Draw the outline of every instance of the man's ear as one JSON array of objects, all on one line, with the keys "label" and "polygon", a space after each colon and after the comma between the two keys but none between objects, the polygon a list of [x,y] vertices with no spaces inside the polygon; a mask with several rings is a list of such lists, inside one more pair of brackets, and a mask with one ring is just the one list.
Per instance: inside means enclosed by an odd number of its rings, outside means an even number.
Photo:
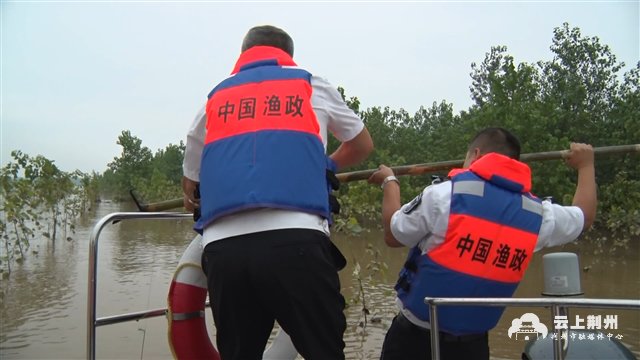
[{"label": "man's ear", "polygon": [[482,156],[479,148],[474,148],[474,149],[469,151],[470,157],[469,156],[470,162],[470,164],[474,162],[480,158]]},{"label": "man's ear", "polygon": [[474,151],[474,159],[477,160],[483,156],[483,155],[480,150],[479,148],[475,148]]}]

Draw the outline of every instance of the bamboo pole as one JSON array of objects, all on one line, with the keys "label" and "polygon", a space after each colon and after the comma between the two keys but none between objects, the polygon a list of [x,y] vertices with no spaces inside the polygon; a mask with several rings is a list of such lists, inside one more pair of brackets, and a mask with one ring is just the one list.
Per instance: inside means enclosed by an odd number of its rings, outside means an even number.
[{"label": "bamboo pole", "polygon": [[[401,166],[391,167],[396,176],[414,175],[419,175],[438,172],[452,169],[463,165],[464,160],[450,160],[448,161],[436,162]],[[562,150],[560,151],[543,152],[522,154],[519,161],[527,162],[564,159],[568,154],[570,150]],[[627,145],[600,147],[594,148],[594,155],[600,155],[623,154],[629,153],[640,152],[640,144],[635,144],[631,145]],[[368,179],[377,169],[366,170],[342,173],[336,175],[341,182],[347,182]]]},{"label": "bamboo pole", "polygon": [[[390,167],[396,176],[404,176],[409,175],[413,176],[439,172],[463,166],[464,160],[450,160],[446,161]],[[519,161],[528,162],[565,159],[570,150],[555,151],[522,154]],[[624,145],[600,147],[594,148],[594,155],[605,155],[636,153],[640,153],[640,144],[634,144],[630,145]],[[139,204],[136,199],[139,210],[143,212],[154,211],[162,211],[182,207],[183,205],[183,199],[179,198],[160,202],[147,204]],[[336,175],[340,182],[348,182],[368,179],[378,169],[370,169],[368,170],[340,173]]]}]

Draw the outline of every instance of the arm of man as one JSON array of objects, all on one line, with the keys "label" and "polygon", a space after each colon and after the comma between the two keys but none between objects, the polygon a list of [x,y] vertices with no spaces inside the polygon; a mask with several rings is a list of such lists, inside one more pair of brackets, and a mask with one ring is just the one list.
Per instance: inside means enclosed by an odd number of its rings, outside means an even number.
[{"label": "arm of man", "polygon": [[572,205],[580,208],[584,215],[584,220],[583,231],[589,229],[595,220],[597,208],[597,192],[595,178],[594,153],[592,146],[587,144],[577,143],[570,144],[570,150],[565,160],[567,165],[577,170],[578,174],[576,189],[573,199]]},{"label": "arm of man", "polygon": [[184,175],[182,179],[183,199],[183,205],[186,210],[193,213],[195,208],[199,207],[200,204],[198,199],[194,196],[196,190],[199,184],[199,182],[192,180],[185,176]]},{"label": "arm of man", "polygon": [[[383,188],[382,215],[382,221],[384,232],[385,243],[390,247],[400,247],[405,246],[395,238],[391,230],[391,219],[397,210],[398,211],[401,207],[401,196],[399,182],[393,181],[388,181]],[[394,175],[393,170],[384,165],[380,165],[378,170],[368,179],[368,182],[381,186],[386,178]]]},{"label": "arm of man", "polygon": [[534,251],[538,251],[545,247],[559,246],[575,240],[582,232],[591,226],[596,216],[597,200],[593,150],[590,145],[573,143],[565,160],[568,166],[578,170],[578,177],[576,188],[571,206],[564,206],[547,201],[543,201],[543,221],[538,241]]},{"label": "arm of man", "polygon": [[346,168],[360,163],[366,159],[373,150],[373,143],[370,134],[365,126],[360,133],[350,140],[342,143],[335,152],[330,155],[330,158],[335,162],[338,169]]},{"label": "arm of man", "polygon": [[325,121],[319,121],[321,135],[326,146],[329,131],[342,143],[329,157],[335,162],[338,169],[342,169],[359,163],[366,159],[373,149],[373,141],[361,118],[351,109],[347,105],[343,100],[339,92],[329,82],[322,78],[314,75],[311,80],[313,91],[313,106],[317,116]]},{"label": "arm of man", "polygon": [[183,162],[183,176],[182,180],[183,198],[183,205],[187,211],[193,212],[195,207],[199,207],[199,199],[195,199],[195,189],[199,183],[200,165],[201,158],[204,145],[206,118],[205,108],[203,106],[196,115],[188,131]]}]

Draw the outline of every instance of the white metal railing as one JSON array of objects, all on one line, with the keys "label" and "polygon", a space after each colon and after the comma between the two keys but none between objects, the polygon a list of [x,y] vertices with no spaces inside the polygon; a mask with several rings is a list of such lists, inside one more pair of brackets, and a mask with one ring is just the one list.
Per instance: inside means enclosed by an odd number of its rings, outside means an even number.
[{"label": "white metal railing", "polygon": [[[440,360],[439,331],[437,311],[437,306],[464,305],[489,306],[544,307],[551,307],[552,316],[563,313],[563,309],[572,308],[597,308],[620,309],[627,309],[640,310],[640,300],[612,299],[565,298],[438,298],[426,297],[424,301],[429,306],[431,343],[431,355],[433,360]],[[564,352],[561,337],[557,336],[554,340],[554,359],[559,360],[564,360]]]},{"label": "white metal railing", "polygon": [[[90,238],[88,272],[87,321],[87,360],[95,360],[96,328],[100,326],[167,315],[167,308],[162,308],[96,318],[97,269],[97,261],[99,238],[101,232],[105,226],[125,220],[142,219],[184,219],[194,217],[189,213],[161,212],[115,212],[107,215],[97,222],[92,231]],[[550,307],[554,316],[561,313],[565,309],[570,307],[581,308],[604,308],[640,310],[640,300],[605,299],[569,298],[433,298],[427,297],[424,302],[429,304],[431,332],[431,347],[432,359],[440,360],[438,317],[436,309],[438,305],[444,306],[459,305],[538,307]],[[554,358],[560,360],[564,359],[561,338],[557,337],[554,341]]]},{"label": "white metal railing", "polygon": [[96,318],[97,267],[97,260],[99,236],[103,228],[110,223],[112,224],[123,220],[142,219],[175,219],[192,218],[193,214],[187,213],[163,212],[117,212],[106,215],[93,228],[90,238],[88,269],[87,324],[87,359],[91,360],[95,359],[95,355],[96,327],[105,325],[166,315],[167,309],[156,309],[118,315]]}]

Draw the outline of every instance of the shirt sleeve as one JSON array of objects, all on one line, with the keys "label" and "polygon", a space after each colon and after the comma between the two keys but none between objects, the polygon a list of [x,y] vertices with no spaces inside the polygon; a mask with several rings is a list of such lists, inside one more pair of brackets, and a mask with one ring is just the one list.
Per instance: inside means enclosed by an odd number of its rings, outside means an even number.
[{"label": "shirt sleeve", "polygon": [[315,112],[322,112],[328,119],[327,128],[339,141],[343,142],[351,140],[363,130],[364,124],[361,118],[355,114],[355,112],[346,105],[337,89],[324,79],[317,76],[311,76],[311,84],[313,89],[312,100]]},{"label": "shirt sleeve", "polygon": [[393,235],[399,242],[408,247],[412,247],[418,245],[422,240],[424,249],[429,249],[443,242],[445,232],[447,228],[450,199],[448,195],[450,192],[450,182],[429,186],[422,191],[419,195],[410,202],[404,205],[397,211],[393,215],[391,219],[391,231]]},{"label": "shirt sleeve", "polygon": [[553,204],[549,201],[543,201],[543,218],[540,232],[537,244],[536,243],[535,251],[541,250],[542,248],[562,245],[570,242],[576,239],[582,232],[584,224],[584,215],[581,209],[575,206],[562,206],[557,204]]},{"label": "shirt sleeve", "polygon": [[206,115],[205,107],[203,106],[197,113],[188,131],[187,135],[185,151],[183,162],[183,175],[188,178],[194,181],[199,181],[201,157],[204,146]]}]

